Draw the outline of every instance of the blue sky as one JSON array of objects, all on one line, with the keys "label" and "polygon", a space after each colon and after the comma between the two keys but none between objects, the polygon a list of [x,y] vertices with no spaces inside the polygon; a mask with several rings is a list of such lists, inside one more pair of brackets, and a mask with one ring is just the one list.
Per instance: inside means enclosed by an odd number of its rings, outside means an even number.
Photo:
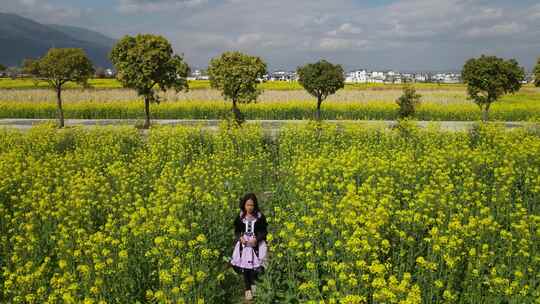
[{"label": "blue sky", "polygon": [[404,71],[435,70],[459,70],[468,58],[486,54],[516,59],[529,70],[540,55],[540,2],[527,0],[516,1],[490,0],[382,0],[376,1],[338,0],[107,0],[84,1],[80,0],[1,0],[0,10],[19,14],[41,22],[73,25],[89,28],[117,38],[127,34],[154,33],[167,36],[177,52],[183,54],[192,67],[205,67],[210,59],[226,50],[238,50],[263,57],[271,69],[294,69],[299,65],[322,58],[341,64],[346,68],[392,69]]}]

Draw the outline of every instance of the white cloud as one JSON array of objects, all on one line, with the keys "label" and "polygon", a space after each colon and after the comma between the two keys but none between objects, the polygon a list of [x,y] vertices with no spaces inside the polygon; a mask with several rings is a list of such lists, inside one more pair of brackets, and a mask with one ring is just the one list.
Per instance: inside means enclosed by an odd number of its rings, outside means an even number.
[{"label": "white cloud", "polygon": [[22,5],[29,6],[33,6],[37,4],[37,1],[35,0],[20,0],[20,2]]},{"label": "white cloud", "polygon": [[[493,48],[508,45],[507,40],[528,35],[525,31],[534,28],[534,22],[524,20],[523,16],[531,13],[531,6],[519,5],[502,7],[492,2],[476,0],[398,0],[388,5],[373,8],[359,7],[357,2],[343,0],[323,1],[299,0],[292,2],[285,0],[264,1],[260,0],[229,0],[222,5],[210,6],[199,12],[188,17],[189,24],[196,24],[214,34],[218,33],[241,46],[266,54],[276,61],[287,62],[293,53],[302,53],[305,57],[314,58],[321,52],[328,54],[332,52],[340,53],[339,59],[346,61],[365,56],[391,56],[397,58],[406,56],[407,60],[401,60],[400,64],[413,65],[417,63],[423,65],[429,64],[417,53],[430,54],[433,58],[439,57],[437,61],[430,64],[439,64],[452,61],[452,65],[474,55],[478,49]],[[269,46],[280,47],[279,53],[267,50]],[[536,26],[540,29],[540,22],[536,22]]]},{"label": "white cloud", "polygon": [[484,8],[479,10],[481,11],[475,16],[468,16],[468,20],[472,21],[477,20],[491,20],[498,19],[502,17],[503,17],[503,10],[500,8]]},{"label": "white cloud", "polygon": [[328,32],[328,34],[332,36],[336,36],[344,34],[348,34],[355,35],[360,34],[364,31],[359,27],[355,26],[350,23],[345,23],[341,25],[336,29],[332,31]]},{"label": "white cloud", "polygon": [[59,24],[67,22],[80,18],[83,13],[83,9],[65,5],[52,4],[44,0],[39,1],[35,0],[18,0],[6,3],[2,3],[1,9],[5,12],[15,13],[25,17],[30,18],[43,23],[57,23]]},{"label": "white cloud", "polygon": [[251,45],[255,44],[259,42],[263,39],[263,36],[261,34],[257,33],[250,33],[246,34],[243,34],[238,37],[236,41],[236,43],[240,44],[241,45]]},{"label": "white cloud", "polygon": [[322,38],[319,45],[321,49],[326,50],[337,50],[348,49],[352,47],[352,41],[348,40],[349,39],[337,38]]},{"label": "white cloud", "polygon": [[142,0],[119,0],[119,3],[117,9],[120,12],[125,14],[144,13],[152,13],[169,11],[173,11],[182,8],[196,7],[207,3],[207,0]]},{"label": "white cloud", "polygon": [[498,24],[487,27],[474,27],[470,29],[465,32],[465,36],[472,38],[488,38],[516,34],[526,30],[526,26],[519,24],[515,22],[506,23]]},{"label": "white cloud", "polygon": [[321,50],[328,51],[352,50],[358,49],[365,48],[369,45],[369,41],[365,40],[359,40],[343,38],[330,38],[322,38],[319,43],[319,47]]},{"label": "white cloud", "polygon": [[529,10],[529,12],[528,19],[533,20],[540,20],[540,3],[535,5]]},{"label": "white cloud", "polygon": [[[269,63],[279,66],[316,59],[323,55],[337,60],[344,64],[356,65],[359,60],[375,64],[395,64],[415,68],[419,66],[461,66],[463,60],[476,55],[479,51],[504,49],[506,55],[514,53],[524,60],[538,56],[535,44],[540,33],[540,4],[532,5],[517,1],[513,2],[478,0],[394,0],[389,4],[368,7],[363,1],[338,0],[112,0],[114,9],[106,14],[115,20],[108,20],[98,8],[93,13],[71,7],[75,5],[65,0],[54,0],[52,7],[46,0],[7,0],[8,11],[23,12],[40,20],[71,20],[74,25],[78,13],[83,15],[80,26],[84,26],[84,16],[92,14],[95,27],[104,28],[107,35],[118,36],[143,32],[162,34],[170,39],[178,52],[183,52],[195,65],[204,66],[210,57],[226,50],[237,49],[264,57]],[[59,6],[59,1],[71,4]],[[141,18],[135,14],[148,13]]]},{"label": "white cloud", "polygon": [[362,29],[358,27],[354,26],[350,23],[343,23],[338,30],[343,33],[350,34],[358,34],[362,33]]}]

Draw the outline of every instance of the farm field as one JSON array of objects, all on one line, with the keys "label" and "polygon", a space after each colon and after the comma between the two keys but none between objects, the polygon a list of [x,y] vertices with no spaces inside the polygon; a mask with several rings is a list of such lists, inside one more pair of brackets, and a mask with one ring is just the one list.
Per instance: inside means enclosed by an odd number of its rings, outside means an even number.
[{"label": "farm field", "polygon": [[26,132],[0,129],[0,267],[1,303],[235,303],[241,278],[224,265],[233,248],[233,217],[238,213],[238,196],[254,190],[269,221],[270,264],[257,289],[257,303],[322,303],[400,303],[538,303],[540,289],[540,135],[526,128],[507,132],[495,126],[481,125],[470,132],[443,133],[435,129],[420,130],[406,123],[392,130],[327,125],[289,126],[274,140],[266,137],[259,125],[247,125],[240,129],[228,129],[224,124],[216,134],[189,127],[153,127],[145,138],[132,127],[67,128],[60,131],[52,126],[39,126]]},{"label": "farm field", "polygon": [[[98,89],[86,90],[74,89],[63,92],[64,107],[66,118],[81,119],[117,119],[126,118],[135,119],[144,117],[144,105],[134,91],[121,89]],[[403,93],[400,89],[387,88],[383,90],[373,88],[361,90],[342,90],[331,96],[322,104],[322,118],[327,119],[370,119],[393,120],[397,118],[398,107],[394,101]],[[230,102],[225,102],[218,91],[207,89],[203,90],[192,90],[186,93],[169,92],[160,94],[162,102],[151,106],[151,116],[156,119],[221,119],[230,116]],[[313,118],[316,101],[304,91],[296,90],[265,90],[257,103],[241,104],[240,108],[248,120],[273,119],[308,119]],[[481,118],[480,110],[473,102],[467,99],[465,89],[454,86],[453,90],[420,88],[417,90],[422,96],[422,103],[418,109],[416,118],[420,120],[475,121]],[[0,118],[56,118],[56,96],[51,90],[41,89],[0,90]],[[493,104],[490,115],[491,119],[503,121],[521,121],[538,120],[540,116],[540,89],[527,86],[517,93],[505,96]]]},{"label": "farm field", "polygon": [[0,304],[540,304],[540,61],[537,39],[540,23],[540,4],[533,1],[296,1],[284,4],[268,1],[112,1],[22,0],[0,7]]},{"label": "farm field", "polygon": [[[35,82],[29,78],[20,78],[15,80],[8,78],[0,78],[0,89],[27,89],[46,88],[48,84],[44,81]],[[274,81],[268,81],[259,85],[260,89],[277,90],[301,90],[303,89],[298,82]],[[378,90],[395,89],[401,88],[401,84],[387,84],[367,83],[365,84],[346,84],[345,89],[374,89]],[[96,89],[114,89],[123,87],[116,79],[89,79],[89,85]],[[447,84],[425,83],[419,83],[418,88],[441,90],[451,90],[457,88],[463,88],[464,84]],[[190,80],[189,85],[190,89],[210,89],[210,82],[207,80]],[[66,88],[76,89],[81,87],[80,85],[73,83],[67,83]]]}]

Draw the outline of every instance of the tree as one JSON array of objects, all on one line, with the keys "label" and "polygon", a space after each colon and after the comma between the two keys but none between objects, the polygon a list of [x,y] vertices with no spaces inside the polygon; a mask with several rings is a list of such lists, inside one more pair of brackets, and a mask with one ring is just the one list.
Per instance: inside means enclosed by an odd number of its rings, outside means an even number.
[{"label": "tree", "polygon": [[35,59],[31,58],[28,58],[23,60],[22,67],[23,74],[30,75],[32,79],[34,86],[37,87],[39,83],[40,80],[39,75],[39,61]]},{"label": "tree", "polygon": [[106,77],[106,72],[104,68],[102,67],[98,67],[97,69],[96,67],[95,77],[99,79],[107,78]]},{"label": "tree", "polygon": [[154,102],[159,104],[160,100],[155,89],[158,88],[164,92],[172,88],[177,92],[188,90],[188,84],[187,77],[190,71],[189,66],[184,61],[182,56],[174,54],[172,46],[167,39],[158,35],[144,34],[140,34],[134,37],[130,36],[125,36],[115,45],[110,54],[110,58],[117,71],[117,79],[121,82],[124,87],[135,89],[140,97],[144,97],[145,107],[145,122],[143,128],[150,128],[150,103]]},{"label": "tree", "polygon": [[339,65],[333,65],[325,60],[321,60],[315,63],[305,65],[297,68],[297,73],[299,78],[299,82],[309,94],[317,98],[317,108],[315,116],[316,120],[320,120],[321,116],[320,112],[321,104],[328,96],[333,94],[340,89],[344,87],[345,80],[343,68]]},{"label": "tree", "polygon": [[534,76],[534,83],[536,87],[540,87],[540,58],[538,58],[538,60],[533,72]]},{"label": "tree", "polygon": [[5,66],[1,64],[0,65],[0,72],[2,72],[6,70],[7,69],[6,66]]},{"label": "tree", "polygon": [[415,114],[417,106],[420,104],[421,95],[416,93],[415,88],[411,85],[407,84],[403,86],[403,95],[398,98],[396,102],[399,107],[399,118],[405,118],[413,116]]},{"label": "tree", "polygon": [[88,85],[88,80],[94,73],[93,64],[82,49],[74,48],[51,48],[45,56],[32,63],[27,64],[33,76],[47,81],[49,87],[55,90],[57,97],[57,113],[59,121],[59,127],[64,127],[64,116],[62,106],[62,99],[61,95],[64,84],[68,82],[75,82],[84,86]]},{"label": "tree", "polygon": [[238,107],[238,103],[249,103],[256,100],[262,91],[256,87],[268,68],[261,58],[244,54],[240,52],[226,52],[210,60],[208,71],[211,87],[220,90],[224,98],[232,101],[232,111],[235,120],[239,125],[244,122],[244,118]]},{"label": "tree", "polygon": [[468,96],[479,106],[482,113],[482,117],[483,121],[487,121],[491,104],[505,94],[517,92],[521,87],[521,83],[525,77],[525,73],[523,68],[519,66],[517,61],[513,59],[506,60],[493,56],[488,56],[482,55],[481,57],[469,59],[465,64],[462,71],[462,79],[467,85]]},{"label": "tree", "polygon": [[21,69],[17,67],[8,67],[6,70],[6,72],[7,76],[11,78],[13,80],[17,79],[17,78],[20,74],[21,73]]}]

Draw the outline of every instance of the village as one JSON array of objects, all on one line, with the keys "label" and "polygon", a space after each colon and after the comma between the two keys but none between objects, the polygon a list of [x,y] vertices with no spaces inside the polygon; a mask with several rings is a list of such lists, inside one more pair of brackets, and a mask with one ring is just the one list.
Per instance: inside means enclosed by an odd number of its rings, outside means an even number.
[{"label": "village", "polygon": [[[442,72],[444,73],[401,73],[390,70],[384,71],[370,71],[365,69],[361,69],[347,72],[345,76],[345,83],[392,83],[415,82],[451,83],[461,83],[461,75],[458,73]],[[278,70],[266,74],[259,80],[264,81],[298,81],[298,76],[296,71],[288,71]],[[190,80],[207,80],[209,79],[204,70],[196,69],[191,74]]]},{"label": "village", "polygon": [[[461,75],[459,72],[427,72],[405,73],[390,70],[380,71],[372,71],[364,69],[359,69],[345,73],[345,83],[379,83],[384,84],[415,83],[436,83],[453,84],[462,82]],[[259,81],[298,81],[298,76],[296,71],[287,71],[279,70],[265,74]],[[205,71],[200,69],[195,69],[188,78],[191,80],[210,80]],[[524,83],[529,83],[533,81],[532,74],[527,74]]]},{"label": "village", "polygon": [[[376,71],[378,70],[357,69],[345,73],[345,83],[366,83],[389,84],[412,83],[428,83],[451,84],[462,83],[461,72],[398,72],[391,70]],[[298,76],[296,71],[275,70],[266,74],[258,80],[262,82],[271,81],[282,81],[293,82],[298,81]],[[15,67],[10,67],[4,71],[0,71],[0,77],[21,78],[28,77],[21,68]],[[95,74],[95,78],[116,78],[116,70],[109,68],[97,68]],[[209,80],[209,77],[205,69],[194,69],[187,78],[189,80]],[[526,73],[524,84],[533,82],[534,78],[533,73]]]}]

